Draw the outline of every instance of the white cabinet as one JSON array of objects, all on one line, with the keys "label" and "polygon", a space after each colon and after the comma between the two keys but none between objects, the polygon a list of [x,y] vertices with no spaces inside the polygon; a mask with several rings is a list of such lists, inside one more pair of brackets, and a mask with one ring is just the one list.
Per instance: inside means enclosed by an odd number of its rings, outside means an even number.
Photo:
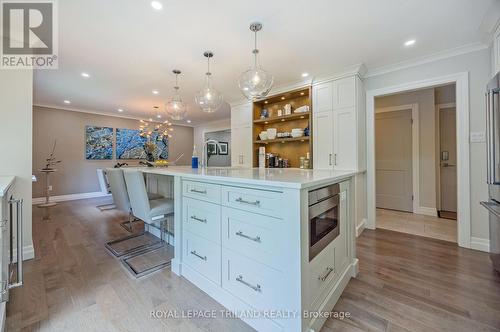
[{"label": "white cabinet", "polygon": [[314,134],[313,147],[314,169],[358,170],[362,168],[360,158],[363,153],[360,146],[362,136],[364,132],[364,120],[363,93],[360,78],[355,76],[331,81],[313,86],[313,130]]},{"label": "white cabinet", "polygon": [[246,103],[232,108],[231,113],[231,143],[232,147],[231,156],[231,165],[234,167],[252,167],[252,103]]},{"label": "white cabinet", "polygon": [[314,136],[313,147],[314,167],[317,169],[325,169],[332,168],[333,164],[333,139],[332,135],[333,131],[333,112],[326,112],[316,113],[314,110],[313,120]]},{"label": "white cabinet", "polygon": [[493,42],[492,53],[493,51],[492,58],[492,67],[493,71],[492,76],[493,76],[500,71],[500,25],[494,33],[493,38]]}]

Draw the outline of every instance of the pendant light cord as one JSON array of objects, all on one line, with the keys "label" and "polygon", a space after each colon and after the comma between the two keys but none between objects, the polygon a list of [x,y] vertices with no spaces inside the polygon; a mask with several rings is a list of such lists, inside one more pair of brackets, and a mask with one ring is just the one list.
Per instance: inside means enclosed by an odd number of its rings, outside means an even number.
[{"label": "pendant light cord", "polygon": [[258,53],[257,44],[257,32],[259,31],[254,31],[254,52],[253,50],[254,56],[254,66],[257,67],[257,57]]}]

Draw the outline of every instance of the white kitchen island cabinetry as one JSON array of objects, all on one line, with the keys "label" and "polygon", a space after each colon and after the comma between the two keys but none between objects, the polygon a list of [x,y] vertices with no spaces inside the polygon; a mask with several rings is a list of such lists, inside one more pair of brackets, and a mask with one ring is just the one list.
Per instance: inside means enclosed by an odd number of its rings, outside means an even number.
[{"label": "white kitchen island cabinetry", "polygon": [[[146,173],[173,177],[175,206],[174,244],[175,256],[172,262],[172,270],[190,281],[258,331],[319,331],[325,320],[309,312],[330,312],[350,279],[357,274],[357,261],[355,253],[355,234],[353,204],[353,171],[283,169],[229,168],[214,168],[193,170],[186,167],[170,167],[166,169],[140,169]],[[338,215],[339,235],[314,256],[310,256],[309,192],[324,187],[338,183]]]}]

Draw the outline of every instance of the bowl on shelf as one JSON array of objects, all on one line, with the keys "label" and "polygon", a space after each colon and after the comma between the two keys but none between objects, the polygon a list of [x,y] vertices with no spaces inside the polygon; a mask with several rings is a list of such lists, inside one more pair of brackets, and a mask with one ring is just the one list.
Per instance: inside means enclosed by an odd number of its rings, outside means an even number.
[{"label": "bowl on shelf", "polygon": [[277,133],[277,129],[275,128],[268,128],[267,131],[267,138],[271,140],[276,138]]},{"label": "bowl on shelf", "polygon": [[268,135],[267,131],[263,131],[259,134],[259,138],[262,140],[266,140],[268,139]]},{"label": "bowl on shelf", "polygon": [[294,138],[302,137],[304,134],[304,132],[302,131],[298,132],[300,131],[292,131],[291,136]]}]

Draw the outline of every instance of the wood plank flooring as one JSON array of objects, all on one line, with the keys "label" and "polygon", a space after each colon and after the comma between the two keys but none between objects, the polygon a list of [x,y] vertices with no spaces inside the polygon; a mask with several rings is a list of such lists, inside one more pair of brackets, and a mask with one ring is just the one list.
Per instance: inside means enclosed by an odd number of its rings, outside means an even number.
[{"label": "wood plank flooring", "polygon": [[[63,203],[51,210],[51,221],[42,221],[43,210],[34,208],[33,226],[35,259],[25,263],[25,286],[12,291],[7,310],[7,331],[222,331],[253,331],[250,327],[238,319],[204,318],[180,319],[156,319],[151,317],[151,310],[222,310],[223,307],[189,282],[166,269],[139,280],[130,277],[119,261],[105,250],[104,242],[128,234],[118,223],[128,217],[113,210],[101,212],[95,206],[106,203],[101,198]],[[349,312],[352,317],[341,320],[329,319],[323,328],[322,332],[341,331],[500,331],[500,276],[494,273],[487,254],[459,248],[452,243],[384,230],[370,231],[366,229],[358,239],[358,256],[360,260],[360,272],[357,278],[351,280],[334,310]]]}]

